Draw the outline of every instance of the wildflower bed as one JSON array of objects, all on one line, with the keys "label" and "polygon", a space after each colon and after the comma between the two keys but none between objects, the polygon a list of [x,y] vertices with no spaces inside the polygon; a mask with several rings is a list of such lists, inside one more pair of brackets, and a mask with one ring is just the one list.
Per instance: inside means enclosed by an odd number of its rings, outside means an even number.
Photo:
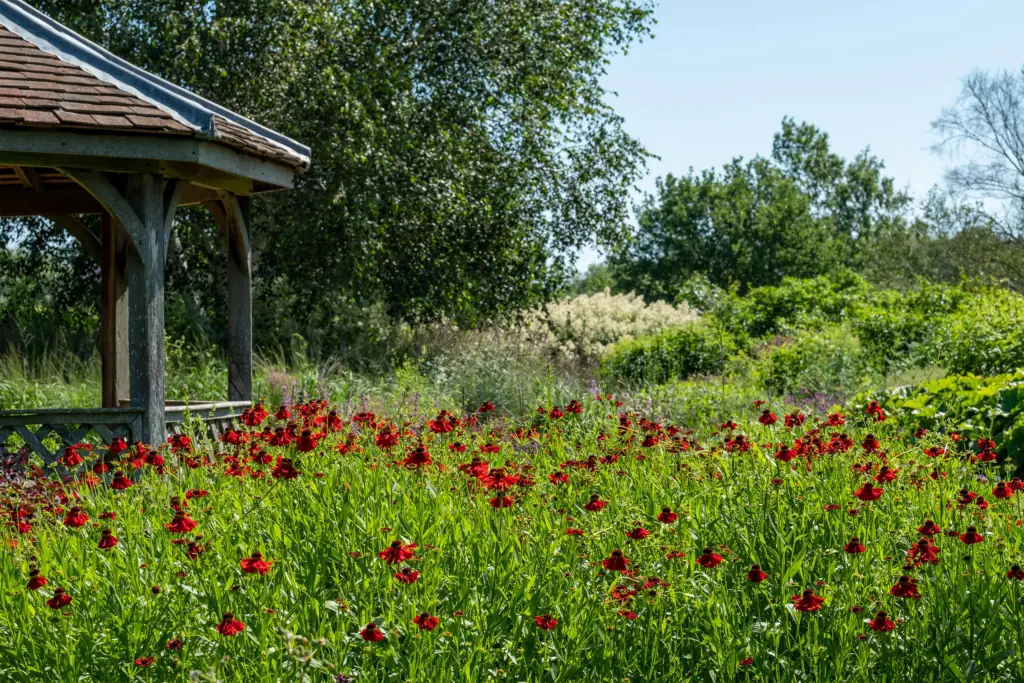
[{"label": "wildflower bed", "polygon": [[156,450],[116,442],[109,451],[69,448],[56,471],[9,471],[1,489],[8,522],[0,555],[0,677],[4,680],[419,681],[1024,680],[1021,492],[987,439],[969,443],[942,431],[908,433],[876,403],[847,415],[776,415],[761,405],[758,421],[702,425],[694,433],[621,411],[612,398],[602,396],[538,411],[528,422],[496,417],[490,405],[460,418],[444,412],[425,420],[337,414],[318,401],[268,414],[258,405],[216,446],[178,435]]}]

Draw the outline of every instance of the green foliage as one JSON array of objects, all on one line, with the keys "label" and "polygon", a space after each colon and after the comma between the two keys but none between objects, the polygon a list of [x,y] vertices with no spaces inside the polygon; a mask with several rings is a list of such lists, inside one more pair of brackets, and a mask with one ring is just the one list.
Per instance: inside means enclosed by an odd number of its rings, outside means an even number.
[{"label": "green foliage", "polygon": [[787,117],[775,137],[771,158],[735,159],[719,172],[712,170],[659,179],[656,195],[648,196],[640,207],[639,225],[632,240],[613,253],[612,261],[620,288],[635,290],[648,298],[674,298],[683,282],[694,273],[701,273],[718,286],[738,285],[740,290],[778,284],[784,277],[812,277],[829,273],[846,264],[860,265],[866,245],[884,236],[904,230],[910,197],[895,189],[893,180],[881,175],[885,164],[865,151],[849,162],[830,152],[826,134],[810,124],[797,124]]},{"label": "green foliage", "polygon": [[993,375],[1024,367],[1024,299],[1019,295],[997,289],[986,289],[970,299],[969,304],[964,305],[940,327],[933,345],[938,361],[954,373],[965,374]]},{"label": "green foliage", "polygon": [[854,314],[855,310],[873,294],[873,290],[863,278],[848,270],[838,269],[834,274],[804,279],[786,277],[776,286],[766,286],[753,289],[743,296],[734,291],[722,300],[713,312],[734,335],[758,339],[771,335],[815,328],[820,325],[848,321]]},{"label": "green foliage", "polygon": [[854,391],[870,383],[871,371],[867,356],[856,336],[851,334],[848,326],[832,325],[823,329],[801,332],[794,338],[770,350],[760,362],[761,383],[770,394],[780,396],[802,393],[837,395]]},{"label": "green foliage", "polygon": [[602,359],[601,370],[604,378],[634,383],[663,383],[675,378],[682,378],[699,375],[713,375],[723,371],[728,356],[736,351],[735,343],[728,334],[704,324],[692,324],[685,327],[620,343],[611,348]]},{"label": "green foliage", "polygon": [[904,414],[915,427],[959,433],[966,441],[973,442],[980,438],[991,438],[996,442],[998,455],[1012,460],[1020,471],[1024,466],[1024,369],[1011,373],[984,378],[973,375],[952,375],[935,381],[927,382],[916,388],[905,387],[891,390],[885,398],[886,407]]}]

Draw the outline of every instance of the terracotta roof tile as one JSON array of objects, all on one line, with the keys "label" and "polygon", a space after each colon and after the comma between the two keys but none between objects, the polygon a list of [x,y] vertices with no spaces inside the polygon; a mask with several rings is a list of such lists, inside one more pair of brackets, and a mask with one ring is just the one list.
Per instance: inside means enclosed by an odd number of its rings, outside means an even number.
[{"label": "terracotta roof tile", "polygon": [[[121,131],[134,130],[151,134],[191,134],[199,137],[198,131],[180,122],[167,111],[52,54],[0,26],[0,121],[28,126],[69,126]],[[228,146],[243,153],[270,160],[295,168],[306,168],[308,160],[260,135],[219,115],[214,116],[216,136],[210,141]]]}]

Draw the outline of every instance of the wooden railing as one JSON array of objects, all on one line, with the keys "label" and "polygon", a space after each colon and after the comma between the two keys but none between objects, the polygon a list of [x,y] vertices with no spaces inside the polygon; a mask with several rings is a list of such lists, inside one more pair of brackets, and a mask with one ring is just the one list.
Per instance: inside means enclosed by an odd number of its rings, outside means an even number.
[{"label": "wooden railing", "polygon": [[[26,464],[32,453],[38,455],[46,465],[51,464],[62,456],[65,446],[86,442],[107,445],[118,435],[131,444],[143,411],[139,408],[122,407],[97,409],[40,409],[0,411],[0,462],[5,468]],[[179,431],[188,419],[201,419],[213,437],[219,437],[251,402],[245,401],[190,402],[169,402],[166,408],[166,420],[169,434]]]}]

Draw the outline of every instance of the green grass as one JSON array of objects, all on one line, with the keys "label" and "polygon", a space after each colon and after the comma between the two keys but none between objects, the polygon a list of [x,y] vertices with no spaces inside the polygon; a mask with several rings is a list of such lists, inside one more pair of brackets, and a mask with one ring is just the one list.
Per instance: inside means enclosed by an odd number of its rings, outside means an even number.
[{"label": "green grass", "polygon": [[[361,427],[348,454],[337,451],[351,428],[326,436],[312,454],[261,444],[271,455],[292,456],[303,474],[292,480],[272,478],[271,466],[249,462],[247,446],[192,470],[168,452],[163,473],[144,467],[135,486],[125,491],[75,482],[44,488],[9,482],[2,491],[9,514],[21,506],[33,512],[27,534],[6,527],[0,559],[0,678],[14,681],[218,680],[223,681],[331,680],[338,673],[362,681],[896,681],[1020,680],[1024,678],[1022,584],[1004,577],[1011,564],[1024,561],[1020,502],[991,497],[999,465],[970,462],[968,448],[934,432],[918,440],[900,429],[900,415],[878,424],[852,408],[848,426],[822,428],[823,441],[844,431],[855,441],[847,452],[816,452],[785,465],[759,443],[810,441],[818,414],[790,433],[780,423],[770,428],[745,420],[738,428],[755,445],[749,452],[730,452],[711,414],[679,426],[698,430],[686,438],[633,416],[623,431],[613,405],[585,399],[585,413],[552,420],[537,413],[527,424],[486,415],[447,434],[433,434],[424,424],[436,416],[428,405],[415,413],[399,404],[394,423],[405,426],[401,443],[389,452],[374,445],[374,428]],[[965,546],[954,536],[936,536],[942,563],[908,570],[919,581],[920,601],[889,596],[925,518],[961,533],[972,523],[987,537],[981,545]],[[501,450],[480,456],[536,483],[512,488],[513,506],[495,510],[481,484],[457,468],[486,442]],[[867,432],[875,433],[898,476],[877,502],[861,503],[852,496],[867,476],[852,471],[853,464],[882,461],[857,446]],[[401,585],[377,554],[397,538],[419,546],[407,564],[421,573],[416,584]],[[174,535],[163,526],[173,518],[169,503],[193,488],[211,492],[187,505],[198,526],[190,535]],[[77,495],[91,522],[78,530],[64,527],[61,495]],[[826,599],[821,612],[794,612],[791,597],[807,587]],[[266,576],[243,574],[238,563],[257,549],[275,564]],[[423,468],[402,467],[402,459],[423,438],[435,463]],[[633,576],[603,570],[600,562],[618,547],[630,559]],[[227,610],[246,625],[240,636],[223,637],[213,629]],[[898,623],[892,633],[874,633],[864,622],[882,608]],[[989,499],[990,509],[956,504],[962,486]],[[44,605],[57,585],[65,588],[74,602],[58,611]],[[694,563],[706,545],[725,558],[714,570]],[[425,610],[440,618],[435,631],[420,631],[411,620]],[[358,633],[373,620],[386,636],[380,643],[364,642]],[[36,593],[24,588],[33,565],[50,581]],[[613,589],[638,589],[654,577],[659,580],[626,601],[613,599]],[[206,548],[194,561],[174,539],[186,538]],[[104,526],[120,540],[111,551],[96,548]],[[770,575],[761,585],[744,578],[754,562]],[[848,556],[841,548],[856,534],[868,551]],[[553,631],[540,631],[533,619],[548,613],[559,621]],[[949,457],[930,460],[922,449],[935,444],[950,449]],[[664,505],[680,514],[673,525],[655,520]],[[641,541],[625,537],[638,521],[652,533]],[[594,493],[609,504],[597,513],[583,509]],[[591,469],[564,465],[592,456],[605,459]],[[552,484],[549,473],[568,472],[568,484]],[[517,427],[537,429],[529,439],[512,436]],[[457,440],[470,445],[461,455],[447,447]],[[135,666],[136,657],[155,657],[150,668]],[[183,650],[166,650],[170,639],[181,639]],[[247,470],[244,477],[230,476],[232,464]],[[583,529],[583,536],[566,536],[568,527]]]}]

